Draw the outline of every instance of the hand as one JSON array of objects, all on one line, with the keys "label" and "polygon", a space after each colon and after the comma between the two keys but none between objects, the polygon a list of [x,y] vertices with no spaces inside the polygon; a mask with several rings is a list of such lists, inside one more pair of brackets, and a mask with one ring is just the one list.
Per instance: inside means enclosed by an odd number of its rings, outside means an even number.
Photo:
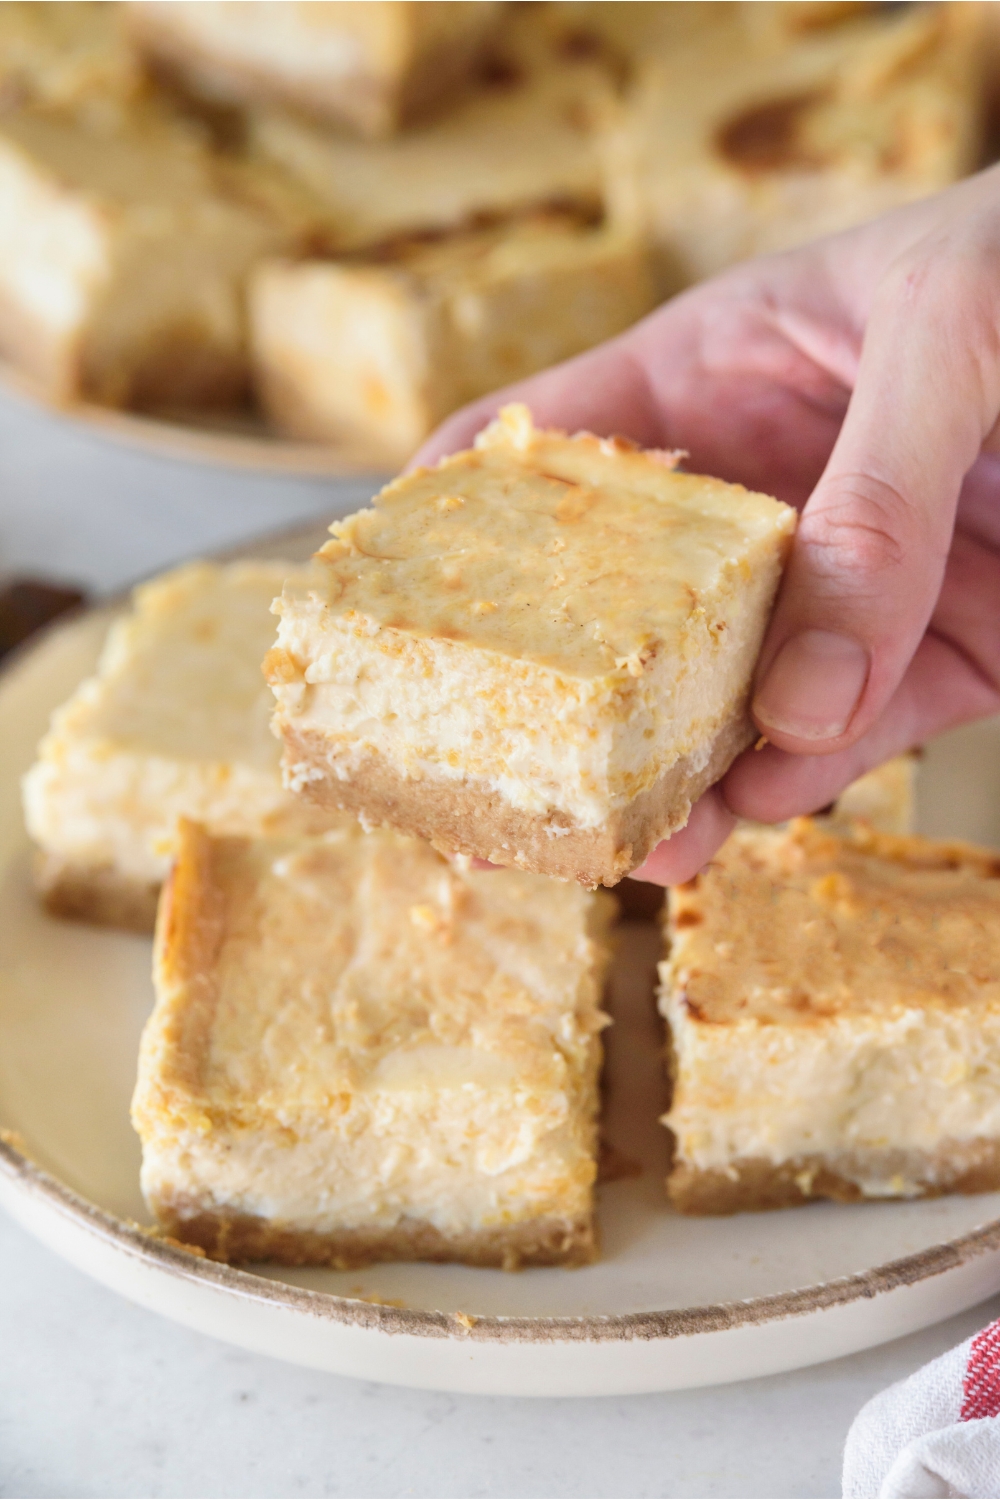
[{"label": "hand", "polygon": [[637,876],[664,884],[688,878],[704,864],[727,835],[736,814],[773,822],[827,805],[856,775],[950,727],[1000,710],[1000,168],[993,168],[935,197],[799,250],[748,262],[674,299],[618,339],[466,408],[444,424],[416,458],[425,464],[464,446],[506,400],[523,400],[540,424],[628,436],[645,445],[687,449],[687,467],[771,493],[802,509],[795,545],[758,663],[752,712],[768,746],[745,753],[696,805],[687,828],[657,848]]}]

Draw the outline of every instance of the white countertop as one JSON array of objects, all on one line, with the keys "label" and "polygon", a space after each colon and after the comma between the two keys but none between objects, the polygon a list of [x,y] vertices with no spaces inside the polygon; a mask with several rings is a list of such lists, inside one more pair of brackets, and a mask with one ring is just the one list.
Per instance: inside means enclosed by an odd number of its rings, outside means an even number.
[{"label": "white countertop", "polygon": [[[1000,1299],[889,1346],[793,1374],[707,1390],[628,1398],[542,1401],[454,1396],[371,1385],[280,1364],[212,1341],[131,1305],[64,1264],[0,1215],[0,1495],[35,1496],[768,1496],[838,1496],[841,1447],[850,1420],[866,1398],[1000,1315]],[[333,491],[327,483],[202,469],[118,447],[19,405],[0,401],[0,574],[35,571],[106,592],[185,556],[363,503],[373,486],[361,480]]]}]

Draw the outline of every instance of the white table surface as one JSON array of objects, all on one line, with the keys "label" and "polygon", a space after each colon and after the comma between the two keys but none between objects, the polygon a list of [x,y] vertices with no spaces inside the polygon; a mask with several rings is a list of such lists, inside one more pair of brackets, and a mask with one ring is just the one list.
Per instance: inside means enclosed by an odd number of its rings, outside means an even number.
[{"label": "white table surface", "polygon": [[[707,1390],[618,1399],[541,1401],[455,1396],[377,1386],[287,1366],[212,1341],[134,1307],[64,1264],[0,1215],[0,1496],[147,1496],[826,1497],[838,1495],[841,1448],[851,1418],[868,1397],[1000,1314],[1000,1299],[889,1346],[793,1374]],[[38,571],[106,592],[185,556],[362,503],[372,487],[362,480],[334,490],[326,483],[202,469],[120,448],[20,405],[0,401],[0,573]]]}]

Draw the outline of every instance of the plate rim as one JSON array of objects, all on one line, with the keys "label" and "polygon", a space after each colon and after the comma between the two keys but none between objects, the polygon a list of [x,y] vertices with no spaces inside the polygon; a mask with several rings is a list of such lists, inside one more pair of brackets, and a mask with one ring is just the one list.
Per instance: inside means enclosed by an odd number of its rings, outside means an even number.
[{"label": "plate rim", "polygon": [[93,1235],[157,1271],[247,1300],[261,1302],[344,1326],[393,1335],[469,1340],[491,1344],[607,1343],[669,1341],[748,1328],[822,1312],[890,1293],[953,1270],[1000,1248],[1000,1219],[992,1220],[953,1240],[945,1241],[865,1271],[789,1291],[735,1301],[623,1314],[572,1314],[552,1316],[461,1315],[432,1309],[391,1306],[375,1300],[300,1287],[199,1255],[179,1242],[101,1208],[32,1160],[18,1142],[16,1129],[0,1131],[0,1175],[17,1191],[39,1199]]},{"label": "plate rim", "polygon": [[325,443],[291,439],[277,435],[269,437],[198,426],[143,413],[121,410],[74,398],[58,399],[48,394],[39,382],[0,356],[0,394],[69,423],[75,429],[152,456],[218,468],[302,479],[386,479],[393,467],[375,456]]},{"label": "plate rim", "polygon": [[[364,1298],[300,1287],[196,1254],[178,1242],[100,1207],[32,1159],[16,1129],[0,1129],[0,1175],[16,1193],[38,1199],[85,1230],[157,1272],[242,1299],[267,1304],[344,1326],[393,1335],[472,1340],[488,1344],[564,1344],[582,1341],[604,1343],[668,1341],[764,1325],[869,1300],[959,1268],[989,1252],[1000,1251],[1000,1218],[990,1219],[954,1239],[940,1241],[908,1255],[848,1275],[781,1292],[733,1301],[621,1314],[569,1314],[550,1316],[478,1314],[460,1318],[453,1313],[423,1308],[397,1307]],[[130,587],[61,615],[6,654],[0,662],[0,688],[54,637],[79,627],[96,614],[114,615],[128,600]],[[325,523],[316,517],[205,554],[212,559],[229,562],[317,532]]]}]

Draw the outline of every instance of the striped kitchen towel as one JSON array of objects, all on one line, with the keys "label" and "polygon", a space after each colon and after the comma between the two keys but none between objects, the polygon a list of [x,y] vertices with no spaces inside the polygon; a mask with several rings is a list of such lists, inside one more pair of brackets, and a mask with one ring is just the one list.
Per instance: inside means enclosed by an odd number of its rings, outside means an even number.
[{"label": "striped kitchen towel", "polygon": [[845,1450],[843,1494],[851,1500],[875,1500],[880,1497],[1000,1497],[1000,1319],[980,1333],[876,1396],[864,1406],[850,1429]]}]

